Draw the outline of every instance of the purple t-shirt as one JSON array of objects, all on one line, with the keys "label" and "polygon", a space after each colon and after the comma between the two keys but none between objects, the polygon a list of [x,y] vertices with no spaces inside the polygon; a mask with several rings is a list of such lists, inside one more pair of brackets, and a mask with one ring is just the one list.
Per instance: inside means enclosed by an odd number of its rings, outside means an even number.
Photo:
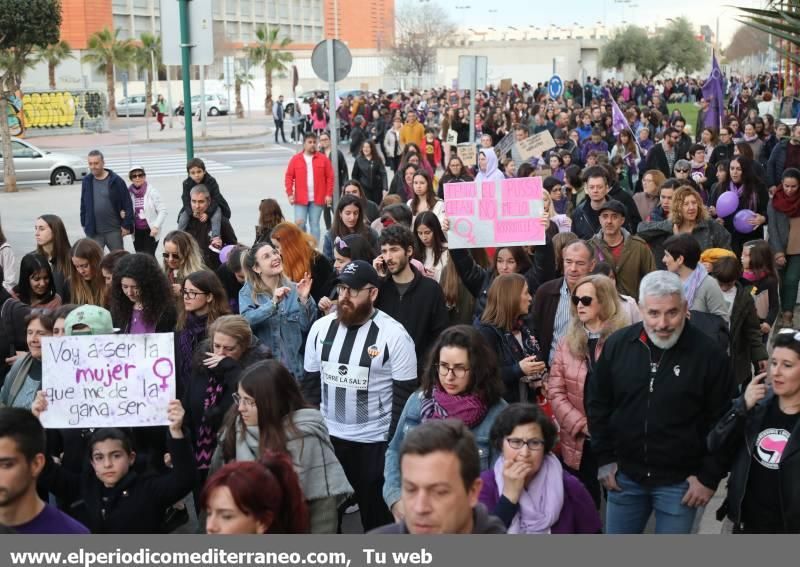
[{"label": "purple t-shirt", "polygon": [[155,324],[151,324],[146,322],[143,317],[143,313],[141,310],[133,309],[129,331],[129,334],[146,334],[155,332]]},{"label": "purple t-shirt", "polygon": [[138,198],[135,194],[131,193],[131,197],[133,202],[134,208],[134,220],[135,228],[139,230],[145,230],[149,229],[149,225],[143,217],[144,203],[144,196]]},{"label": "purple t-shirt", "polygon": [[90,532],[84,525],[51,505],[45,504],[43,510],[34,518],[27,523],[10,527],[20,534],[89,534]]}]

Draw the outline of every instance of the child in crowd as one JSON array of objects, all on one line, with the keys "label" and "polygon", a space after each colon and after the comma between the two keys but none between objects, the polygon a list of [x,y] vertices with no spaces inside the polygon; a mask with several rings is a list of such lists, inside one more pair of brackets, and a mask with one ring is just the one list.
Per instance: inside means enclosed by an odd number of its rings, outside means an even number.
[{"label": "child in crowd", "polygon": [[[211,200],[208,212],[211,216],[212,230],[212,238],[220,237],[221,232],[222,216],[230,220],[231,214],[230,206],[221,194],[217,180],[207,172],[204,162],[198,158],[192,158],[187,165],[188,178],[183,181],[182,198],[182,208],[179,215],[178,224],[179,230],[185,230],[192,215],[190,192],[197,185],[205,185],[209,192]],[[205,223],[205,218],[200,220]]]},{"label": "child in crowd", "polygon": [[752,240],[744,244],[742,251],[741,263],[743,268],[742,283],[754,299],[757,313],[761,322],[760,329],[765,343],[779,312],[778,278],[773,255],[768,243],[764,240]]}]

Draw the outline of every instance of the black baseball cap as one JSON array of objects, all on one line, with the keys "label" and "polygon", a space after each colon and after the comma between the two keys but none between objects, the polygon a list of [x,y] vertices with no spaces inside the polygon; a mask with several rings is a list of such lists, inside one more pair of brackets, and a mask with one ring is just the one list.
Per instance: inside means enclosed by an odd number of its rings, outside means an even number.
[{"label": "black baseball cap", "polygon": [[606,202],[597,213],[601,213],[606,210],[610,211],[615,212],[625,217],[627,216],[627,212],[624,205],[619,201],[611,199]]},{"label": "black baseball cap", "polygon": [[379,286],[381,281],[375,269],[368,262],[361,260],[356,260],[349,263],[344,267],[336,280],[336,283],[345,285],[352,289],[361,289],[370,284],[376,287]]}]

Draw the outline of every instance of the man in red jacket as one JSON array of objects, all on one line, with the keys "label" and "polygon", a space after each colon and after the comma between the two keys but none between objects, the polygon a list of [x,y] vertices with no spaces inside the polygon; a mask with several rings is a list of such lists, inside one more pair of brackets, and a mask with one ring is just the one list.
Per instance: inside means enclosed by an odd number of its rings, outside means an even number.
[{"label": "man in red jacket", "polygon": [[304,135],[304,142],[303,151],[293,156],[289,162],[285,176],[285,189],[290,202],[294,207],[294,214],[295,222],[302,230],[306,232],[306,219],[309,218],[310,232],[319,243],[320,239],[320,219],[325,206],[331,206],[333,194],[333,173],[331,163],[324,155],[317,153],[317,136],[312,133]]}]

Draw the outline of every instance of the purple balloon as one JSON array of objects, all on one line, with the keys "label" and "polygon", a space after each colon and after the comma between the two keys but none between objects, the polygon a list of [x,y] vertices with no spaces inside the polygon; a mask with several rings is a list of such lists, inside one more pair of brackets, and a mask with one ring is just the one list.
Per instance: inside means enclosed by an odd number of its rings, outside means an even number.
[{"label": "purple balloon", "polygon": [[757,227],[754,225],[748,223],[748,221],[756,216],[756,213],[748,209],[744,209],[735,214],[733,222],[736,231],[743,234],[748,234],[754,231]]},{"label": "purple balloon", "polygon": [[233,245],[225,245],[221,250],[219,256],[221,264],[222,263],[226,263],[228,258],[233,250],[235,246]]},{"label": "purple balloon", "polygon": [[739,198],[738,194],[732,191],[726,191],[717,199],[716,208],[717,216],[721,218],[726,218],[735,212],[739,205]]}]

